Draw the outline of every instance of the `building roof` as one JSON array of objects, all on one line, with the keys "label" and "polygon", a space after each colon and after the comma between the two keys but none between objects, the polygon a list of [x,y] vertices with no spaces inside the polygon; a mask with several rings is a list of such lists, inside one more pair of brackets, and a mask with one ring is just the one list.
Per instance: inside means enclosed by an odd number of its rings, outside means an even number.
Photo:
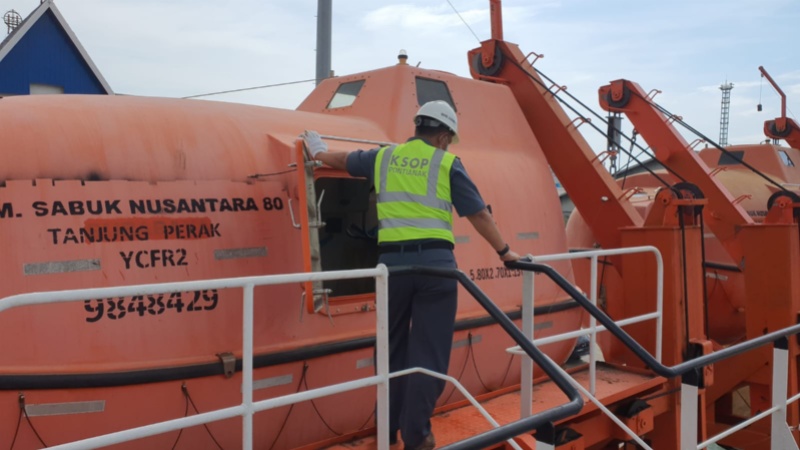
[{"label": "building roof", "polygon": [[63,30],[90,70],[107,94],[113,94],[113,90],[99,71],[71,28],[66,21],[52,0],[43,0],[39,6],[16,28],[0,43],[0,60],[1,62],[24,37],[37,21],[49,11]]},{"label": "building roof", "polygon": [[616,179],[618,179],[640,173],[645,172],[648,168],[652,170],[660,170],[664,169],[664,165],[657,160],[650,157],[646,159],[640,160],[640,162],[632,161],[623,168],[621,168],[612,176]]}]

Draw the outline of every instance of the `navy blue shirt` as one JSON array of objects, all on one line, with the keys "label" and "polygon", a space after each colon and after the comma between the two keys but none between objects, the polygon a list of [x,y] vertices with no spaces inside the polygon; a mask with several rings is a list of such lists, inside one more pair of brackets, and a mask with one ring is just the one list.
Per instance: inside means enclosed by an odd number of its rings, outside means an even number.
[{"label": "navy blue shirt", "polygon": [[[476,186],[469,177],[459,158],[455,158],[450,171],[451,198],[453,206],[460,217],[468,216],[479,212],[485,208],[485,204]],[[380,148],[369,150],[359,150],[349,153],[346,162],[346,169],[351,176],[367,178],[374,185],[374,174],[376,158]],[[412,137],[408,141],[421,138]]]}]

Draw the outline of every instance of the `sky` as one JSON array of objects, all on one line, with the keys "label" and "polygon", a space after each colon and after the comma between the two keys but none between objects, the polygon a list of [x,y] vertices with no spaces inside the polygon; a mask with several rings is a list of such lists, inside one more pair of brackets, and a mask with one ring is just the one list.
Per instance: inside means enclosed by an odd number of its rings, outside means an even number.
[{"label": "sky", "polygon": [[[762,122],[780,115],[780,98],[757,70],[762,64],[786,93],[789,117],[800,118],[800,32],[800,0],[504,0],[503,4],[505,40],[518,44],[524,53],[533,51],[546,55],[535,66],[597,111],[597,88],[621,77],[638,82],[645,90],[656,89],[663,91],[655,100],[716,141],[719,137],[720,83],[732,82],[729,143],[739,144],[763,142]],[[57,6],[116,94],[177,97],[312,79],[315,75],[316,0],[55,0]],[[394,65],[399,49],[407,49],[410,63],[469,77],[466,52],[490,36],[489,0],[333,0],[333,69],[338,76]],[[245,103],[293,109],[314,89],[313,81],[299,84],[202,97],[207,100]],[[2,12],[13,8],[25,16],[39,4],[39,0],[0,0]],[[604,138],[594,135],[586,137],[594,147],[603,147]]]}]

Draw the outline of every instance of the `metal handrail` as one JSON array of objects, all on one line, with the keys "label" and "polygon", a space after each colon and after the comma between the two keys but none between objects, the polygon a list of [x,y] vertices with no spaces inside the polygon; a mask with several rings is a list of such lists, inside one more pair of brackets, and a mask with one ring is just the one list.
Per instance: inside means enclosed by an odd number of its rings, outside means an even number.
[{"label": "metal handrail", "polygon": [[[656,263],[656,312],[627,318],[616,322],[621,327],[649,320],[656,320],[656,341],[655,358],[661,362],[663,326],[663,259],[658,249],[652,246],[636,246],[623,248],[594,250],[535,256],[529,254],[525,258],[533,262],[565,261],[584,258],[589,259],[591,268],[590,281],[590,299],[593,305],[597,304],[598,287],[597,272],[599,257],[617,256],[635,253],[652,253]],[[563,333],[543,338],[534,338],[534,274],[526,271],[523,278],[522,325],[523,332],[532,338],[534,343],[539,346],[584,335],[590,335],[589,348],[595,348],[597,340],[597,333],[606,330],[603,326],[598,326],[594,317],[590,318],[588,329]],[[533,392],[529,383],[521,386],[521,416],[531,416]],[[589,352],[589,375],[590,391],[593,395],[596,390],[596,357],[594,352]],[[533,362],[526,358],[521,361],[521,377],[525,379],[533,376]],[[517,346],[506,350],[518,354],[522,353]]]},{"label": "metal handrail", "polygon": [[[379,385],[378,407],[381,408],[383,397],[389,391],[381,385],[391,378],[414,372],[421,372],[453,382],[457,387],[486,418],[487,413],[455,379],[420,368],[413,368],[393,374],[388,374],[388,354],[382,355],[379,351],[378,374],[370,377],[256,402],[252,400],[253,354],[253,290],[255,286],[264,285],[346,278],[375,277],[379,308],[378,329],[388,329],[386,301],[386,266],[380,265],[374,269],[262,276],[180,282],[20,294],[7,297],[0,302],[0,312],[22,306],[73,301],[94,297],[128,296],[197,289],[243,288],[244,305],[243,312],[242,404],[189,417],[174,419],[59,445],[53,448],[75,449],[111,445],[214,421],[241,416],[243,420],[243,448],[252,448],[252,414],[267,409],[369,386]],[[547,374],[570,400],[566,403],[518,421],[501,426],[489,416],[488,421],[497,428],[442,448],[449,449],[479,449],[506,441],[538,427],[574,415],[584,406],[581,396],[564,375],[560,374],[557,366],[528,340],[505,314],[462,272],[456,269],[448,269],[413,267],[397,267],[390,270],[393,275],[416,274],[453,278],[460,282],[465,288]],[[388,441],[388,415],[384,414],[378,428],[379,441]],[[388,348],[388,341],[384,341],[380,348]]]},{"label": "metal handrail", "polygon": [[586,297],[567,280],[551,267],[547,265],[520,260],[505,263],[506,267],[544,274],[553,281],[610,332],[616,337],[654,372],[659,375],[669,378],[680,376],[699,369],[708,365],[765,345],[772,343],[779,339],[800,333],[800,324],[792,326],[760,336],[756,338],[672,366],[666,366],[662,364],[603,312],[589,301]]},{"label": "metal handrail", "polygon": [[452,444],[442,447],[442,450],[468,450],[486,448],[533,430],[547,424],[575,415],[582,409],[584,402],[579,392],[559,370],[558,366],[536,347],[508,317],[480,289],[467,275],[457,269],[413,266],[397,266],[388,268],[390,276],[405,275],[423,275],[454,279],[458,281],[467,291],[526,353],[551,378],[554,383],[570,400],[563,404]]},{"label": "metal handrail", "polygon": [[[377,407],[382,410],[388,410],[388,333],[378,333],[376,345],[382,350],[377,352],[376,364],[377,374],[374,376],[258,402],[253,401],[253,372],[254,286],[371,277],[376,279],[377,330],[388,330],[387,283],[388,272],[385,265],[379,264],[376,268],[342,271],[256,276],[224,279],[202,280],[116,287],[28,293],[9,296],[0,301],[0,312],[18,307],[117,296],[132,296],[201,289],[216,289],[239,288],[243,289],[242,366],[242,404],[192,416],[174,419],[50,447],[67,450],[103,447],[215,421],[242,416],[242,448],[250,450],[253,446],[253,413],[282,405],[284,401],[299,401],[371,386],[378,386]],[[388,415],[379,416],[378,431],[379,441],[389,443]]]}]

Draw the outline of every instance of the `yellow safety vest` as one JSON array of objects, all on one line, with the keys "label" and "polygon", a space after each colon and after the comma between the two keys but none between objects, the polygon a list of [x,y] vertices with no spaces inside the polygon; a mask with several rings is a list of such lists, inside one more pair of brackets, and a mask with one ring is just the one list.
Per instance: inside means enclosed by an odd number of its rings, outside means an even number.
[{"label": "yellow safety vest", "polygon": [[453,154],[434,147],[419,139],[415,139],[404,144],[381,148],[377,154],[374,171],[374,182],[377,194],[377,209],[379,224],[378,243],[428,239],[441,239],[454,243],[450,172],[455,158]]}]

